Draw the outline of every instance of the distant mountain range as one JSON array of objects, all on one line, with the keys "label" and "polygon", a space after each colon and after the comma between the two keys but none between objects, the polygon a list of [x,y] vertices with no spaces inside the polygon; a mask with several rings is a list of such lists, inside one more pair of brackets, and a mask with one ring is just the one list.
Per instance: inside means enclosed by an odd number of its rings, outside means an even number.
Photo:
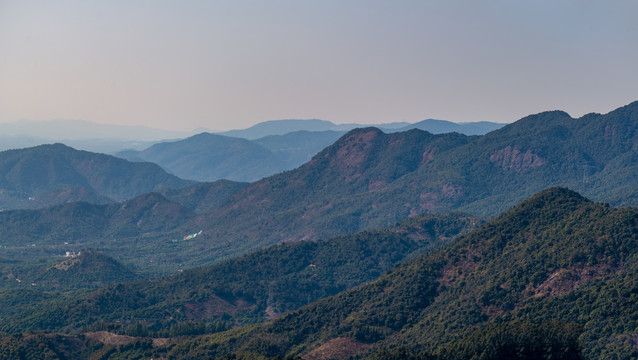
[{"label": "distant mountain range", "polygon": [[[245,182],[252,182],[274,174],[293,169],[307,162],[317,153],[334,142],[347,131],[362,126],[357,124],[338,125],[322,120],[278,120],[265,122],[244,130],[235,130],[218,134],[203,133],[181,140],[157,143],[144,150],[129,150],[119,152],[115,155],[131,161],[147,161],[156,163],[171,173],[184,178],[201,181],[215,181],[221,179]],[[435,134],[456,132],[468,135],[481,135],[499,128],[504,124],[483,122],[460,124],[438,120],[425,120],[415,124],[399,123],[383,124],[378,127],[386,133],[406,131],[412,129],[421,129]],[[268,136],[260,137],[261,133]]]},{"label": "distant mountain range", "polygon": [[169,131],[143,126],[131,126],[121,125],[99,124],[81,120],[63,120],[37,121],[23,120],[18,122],[8,123],[0,123],[0,133],[4,136],[29,136],[37,138],[61,140],[113,139],[135,141],[154,141],[166,139],[182,138],[202,131]]},{"label": "distant mountain range", "polygon": [[35,208],[74,201],[87,201],[95,203],[102,203],[125,200],[138,195],[167,188],[181,188],[194,183],[168,174],[157,165],[150,163],[134,163],[108,155],[79,151],[61,144],[55,144],[0,152],[0,209]]},{"label": "distant mountain range", "polygon": [[156,163],[168,171],[182,178],[201,181],[213,181],[221,179],[236,181],[255,181],[267,176],[283,171],[282,162],[272,152],[260,145],[245,139],[222,136],[208,133],[202,133],[186,139],[173,142],[165,142],[154,145],[143,151],[131,151],[116,153],[117,156],[130,160],[146,161]]},{"label": "distant mountain range", "polygon": [[456,132],[467,135],[482,135],[486,133],[497,129],[505,125],[501,123],[483,122],[454,123],[449,121],[429,119],[412,124],[405,122],[400,122],[380,124],[335,124],[329,121],[315,119],[303,120],[291,119],[289,120],[275,120],[263,122],[242,130],[234,130],[217,133],[221,135],[237,137],[253,140],[272,135],[284,135],[292,132],[301,131],[308,131],[312,132],[323,131],[331,131],[346,132],[356,128],[369,127],[376,127],[386,132],[396,132],[405,131],[411,129],[421,129],[435,134],[452,132]]},{"label": "distant mountain range", "polygon": [[148,127],[99,124],[81,120],[67,120],[33,121],[23,120],[12,123],[0,123],[0,151],[4,150],[17,149],[55,143],[63,143],[76,149],[110,154],[126,149],[143,150],[156,142],[187,137],[202,131],[203,130],[187,131],[167,131]]},{"label": "distant mountain range", "polygon": [[[212,132],[207,129],[197,129],[189,131],[169,131],[149,127],[99,124],[81,120],[67,120],[33,121],[23,120],[12,123],[0,123],[0,150],[18,149],[46,144],[63,143],[76,149],[111,154],[126,150],[140,151],[160,142],[175,141],[204,132]],[[322,120],[274,120],[261,123],[247,129],[226,131],[217,134],[253,140],[273,135],[284,135],[297,131],[312,132],[334,131],[344,133],[355,128],[368,126],[359,124],[347,124],[337,125],[331,122]],[[503,124],[478,122],[458,124],[439,120],[426,120],[415,124],[410,124],[404,122],[383,124],[379,127],[386,131],[400,131],[415,127],[435,133],[455,131],[469,135],[482,134],[504,125]],[[316,150],[313,154],[331,143],[322,143],[323,147]],[[308,155],[302,152],[299,156]],[[296,166],[302,163],[295,162]],[[273,143],[272,139],[267,143]]]}]

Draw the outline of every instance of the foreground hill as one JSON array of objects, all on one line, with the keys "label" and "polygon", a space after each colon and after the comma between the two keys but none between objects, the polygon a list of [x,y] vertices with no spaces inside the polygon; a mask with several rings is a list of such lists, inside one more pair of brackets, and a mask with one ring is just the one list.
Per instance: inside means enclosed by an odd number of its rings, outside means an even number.
[{"label": "foreground hill", "polygon": [[101,203],[125,200],[141,194],[166,188],[179,188],[193,184],[167,173],[158,166],[150,163],[132,163],[112,156],[76,150],[61,144],[55,144],[17,150],[0,151],[0,209],[21,208],[33,208],[74,201],[85,201]]},{"label": "foreground hill", "polygon": [[[306,359],[342,359],[351,358],[453,360],[470,359],[555,359],[632,358],[638,356],[635,340],[638,315],[638,212],[634,209],[618,209],[589,201],[578,194],[562,188],[553,188],[536,195],[490,222],[449,244],[406,261],[378,279],[308,305],[268,323],[238,328],[201,337],[162,339],[146,337],[150,334],[146,328],[135,337],[92,332],[79,336],[17,334],[0,338],[0,354],[23,351],[48,351],[76,358],[143,358],[159,357],[169,359],[302,357]],[[180,335],[219,331],[220,327],[182,328]],[[92,308],[102,306],[104,299],[98,296],[85,303]],[[63,313],[53,311],[49,319],[63,323]],[[121,342],[107,342],[107,338]]]},{"label": "foreground hill", "polygon": [[[335,358],[346,358],[353,355],[368,355],[386,349],[401,347],[405,353],[419,354],[423,352],[442,355],[446,349],[467,350],[481,344],[468,341],[494,332],[504,334],[514,329],[546,332],[544,336],[536,337],[539,347],[542,342],[578,334],[585,356],[593,358],[629,358],[638,356],[635,340],[638,314],[638,211],[634,209],[615,209],[603,204],[593,203],[573,192],[559,187],[540,193],[452,244],[421,256],[394,269],[378,280],[312,304],[263,326],[241,329],[197,339],[172,347],[168,357],[184,359],[221,356],[233,352],[266,356],[303,356],[308,359]],[[483,351],[491,345],[482,344]]]},{"label": "foreground hill", "polygon": [[179,322],[216,321],[232,325],[261,322],[298,308],[311,302],[337,293],[376,278],[405,258],[448,242],[456,235],[470,231],[481,223],[480,219],[456,214],[446,215],[416,217],[390,228],[365,232],[314,242],[302,242],[279,245],[210,267],[188,270],[178,275],[158,280],[119,285],[98,291],[73,301],[66,299],[47,302],[38,309],[19,313],[14,319],[1,328],[5,331],[44,330],[69,332],[84,328],[98,328],[103,324],[117,322],[122,327],[117,331],[139,336],[142,323],[146,333],[163,331]]},{"label": "foreground hill", "polygon": [[86,250],[79,252],[71,252],[65,257],[59,256],[40,262],[26,261],[13,258],[0,258],[0,318],[4,320],[19,313],[29,313],[43,302],[49,301],[68,302],[93,290],[118,283],[140,279],[140,276],[129,267],[125,266],[103,253],[91,250]]}]

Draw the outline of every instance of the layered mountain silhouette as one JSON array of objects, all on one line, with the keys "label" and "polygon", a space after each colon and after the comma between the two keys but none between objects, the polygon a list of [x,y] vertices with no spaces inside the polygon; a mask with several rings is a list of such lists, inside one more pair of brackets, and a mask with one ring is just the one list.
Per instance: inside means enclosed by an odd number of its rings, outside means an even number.
[{"label": "layered mountain silhouette", "polygon": [[316,132],[301,131],[286,134],[268,136],[252,141],[244,139],[207,133],[203,133],[178,141],[158,143],[142,151],[127,150],[117,153],[119,157],[132,161],[143,161],[154,162],[170,172],[183,178],[209,182],[224,179],[233,181],[250,182],[278,173],[295,168],[310,160],[312,156],[331,144],[341,136],[343,132],[328,131]]},{"label": "layered mountain silhouette", "polygon": [[[117,156],[132,161],[147,161],[157,163],[171,173],[184,178],[202,181],[214,181],[222,179],[245,182],[252,182],[277,173],[293,169],[309,161],[317,153],[333,143],[347,131],[362,126],[357,124],[338,125],[322,120],[278,120],[258,124],[246,130],[235,130],[219,134],[202,133],[182,140],[162,142],[155,144],[144,150],[129,150],[118,152]],[[483,122],[459,124],[440,120],[425,120],[415,124],[400,123],[380,125],[380,129],[387,133],[406,131],[412,129],[422,129],[435,134],[456,132],[471,135],[481,135],[504,126],[502,124]]]},{"label": "layered mountain silhouette", "polygon": [[[312,240],[386,226],[415,215],[459,210],[480,215],[493,216],[509,208],[525,198],[550,186],[566,186],[598,201],[606,201],[614,205],[638,205],[636,130],[638,126],[638,101],[604,115],[591,113],[576,120],[563,112],[553,111],[532,115],[483,136],[467,136],[456,133],[434,135],[420,130],[386,134],[377,128],[364,128],[350,131],[299,168],[266,178],[248,185],[197,186],[168,196],[198,214],[195,218],[186,217],[177,227],[166,226],[184,235],[202,231],[196,242],[177,243],[174,248],[157,245],[171,240],[159,225],[154,232],[158,236],[145,246],[160,246],[150,253],[140,252],[141,259],[162,252],[162,263],[157,259],[152,265],[163,263],[187,267],[209,264],[281,242]],[[32,233],[41,227],[36,223],[17,225],[8,220],[3,224],[9,233]],[[157,186],[150,175],[139,180]],[[212,191],[209,198],[217,201],[204,201],[207,189]],[[94,167],[98,174],[109,167]],[[123,162],[129,168],[135,164]],[[20,169],[35,169],[32,165]],[[2,214],[10,219],[13,214]],[[155,169],[151,164],[142,165]],[[75,232],[71,224],[69,232]]]},{"label": "layered mountain silhouette", "polygon": [[167,142],[156,144],[143,151],[130,151],[118,153],[117,155],[130,160],[147,161],[158,164],[173,174],[183,178],[201,181],[213,181],[221,179],[236,181],[254,181],[273,174],[283,171],[283,162],[267,148],[245,139],[235,138],[206,133],[202,133],[186,139],[173,142]]},{"label": "layered mountain silhouette", "polygon": [[391,132],[406,131],[414,128],[424,130],[436,134],[452,132],[456,132],[467,135],[482,135],[501,127],[505,124],[500,123],[486,122],[474,122],[458,123],[442,120],[428,119],[412,124],[405,122],[397,122],[372,125],[368,124],[357,124],[353,123],[345,124],[336,124],[329,121],[314,119],[289,119],[287,120],[274,120],[262,122],[248,128],[239,130],[232,130],[217,134],[222,135],[242,138],[253,140],[272,135],[284,135],[293,132],[303,131],[312,132],[332,131],[345,132],[358,128],[374,126],[386,132]]},{"label": "layered mountain silhouette", "polygon": [[355,129],[297,169],[260,180],[234,195],[224,204],[197,219],[208,235],[196,251],[213,248],[225,257],[236,253],[236,249],[257,248],[283,241],[314,239],[388,225],[407,217],[426,212],[443,212],[458,209],[472,213],[490,216],[500,213],[527,197],[550,186],[566,186],[579,191],[595,200],[608,201],[614,205],[634,205],[638,204],[635,145],[638,126],[638,102],[603,115],[592,113],[576,120],[563,112],[553,111],[529,116],[486,135],[469,137],[455,133],[435,135],[419,130],[387,134],[375,128]]}]

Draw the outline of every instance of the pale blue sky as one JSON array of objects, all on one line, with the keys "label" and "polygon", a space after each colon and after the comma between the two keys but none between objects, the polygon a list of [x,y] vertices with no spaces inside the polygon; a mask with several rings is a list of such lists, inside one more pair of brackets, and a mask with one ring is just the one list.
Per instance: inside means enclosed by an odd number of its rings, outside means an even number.
[{"label": "pale blue sky", "polygon": [[588,112],[606,112],[638,99],[638,1],[514,1],[400,1],[350,0],[292,1],[180,1],[0,0],[0,123],[22,120],[81,119],[101,123],[144,125],[168,129],[210,128],[216,130],[246,127],[265,120],[292,118],[319,118],[336,122],[378,123],[396,121],[414,122],[427,118],[466,121],[510,122],[531,113],[559,108],[577,117]]}]

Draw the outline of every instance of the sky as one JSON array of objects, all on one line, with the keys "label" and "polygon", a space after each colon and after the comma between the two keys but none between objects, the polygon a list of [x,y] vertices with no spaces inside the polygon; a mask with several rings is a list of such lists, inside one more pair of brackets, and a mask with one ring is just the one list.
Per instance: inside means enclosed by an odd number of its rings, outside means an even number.
[{"label": "sky", "polygon": [[338,123],[383,123],[399,121],[416,122],[430,117],[458,122],[482,121],[511,122],[530,114],[560,108],[575,117],[591,112],[605,113],[638,99],[638,1],[538,0],[468,1],[282,0],[179,1],[175,0],[55,0],[0,0],[0,123],[28,120],[76,119],[108,124],[147,126],[171,130],[209,129],[218,130],[244,128],[265,120],[318,118]]}]

